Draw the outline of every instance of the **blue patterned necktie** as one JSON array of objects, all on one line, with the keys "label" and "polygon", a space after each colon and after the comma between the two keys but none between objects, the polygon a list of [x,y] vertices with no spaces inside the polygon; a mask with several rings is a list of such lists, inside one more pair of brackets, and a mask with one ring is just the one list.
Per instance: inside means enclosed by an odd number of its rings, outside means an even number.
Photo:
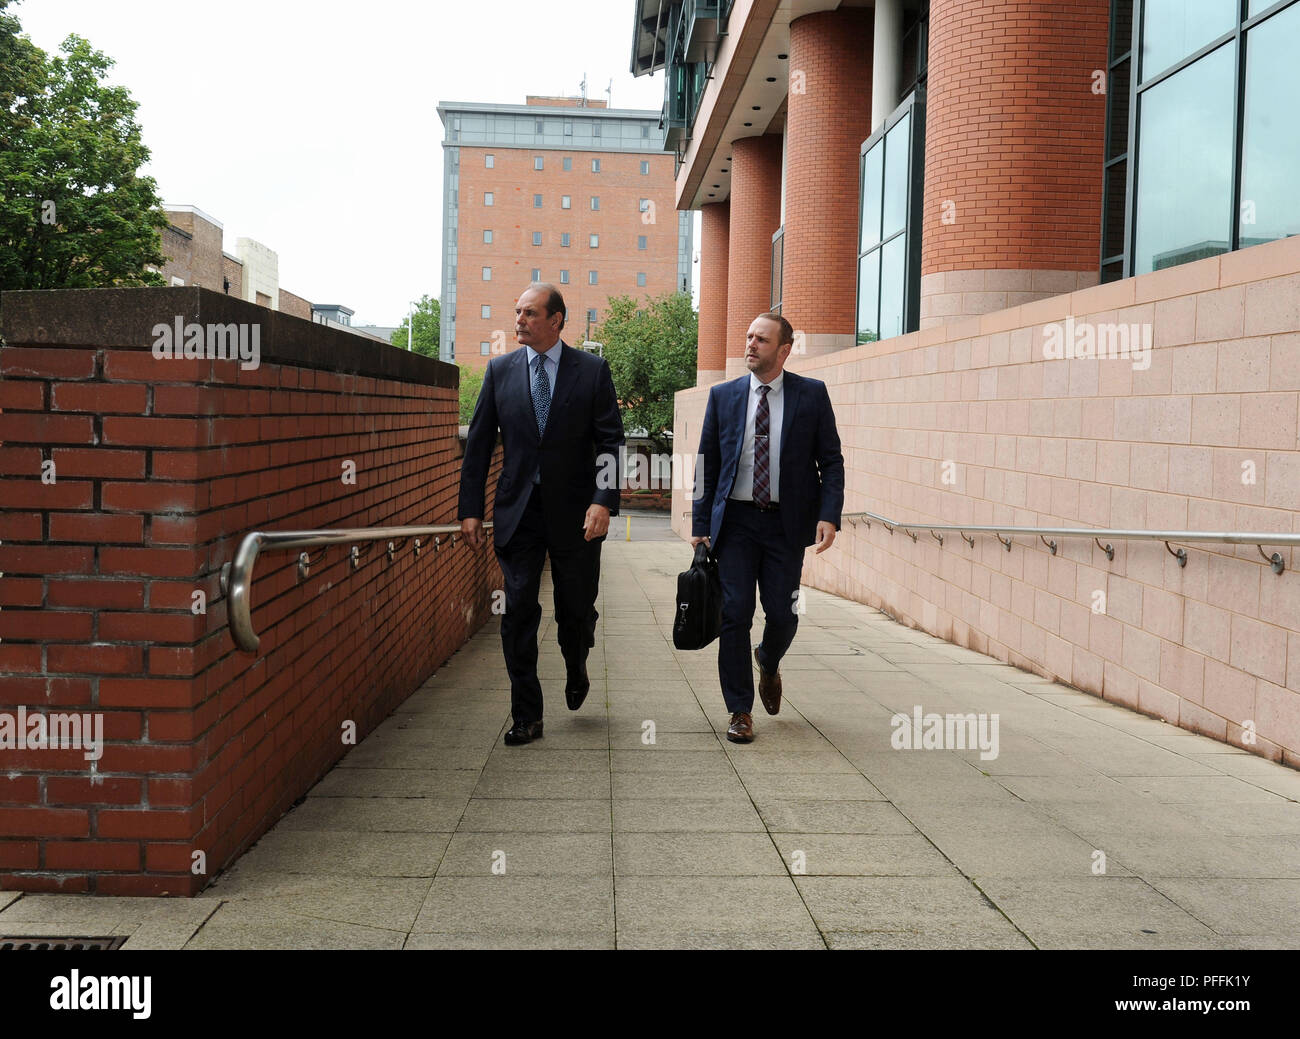
[{"label": "blue patterned necktie", "polygon": [[550,384],[544,365],[545,357],[539,354],[536,359],[534,376],[532,382],[532,399],[538,426],[539,435],[543,434],[547,423],[551,403],[550,396]]}]

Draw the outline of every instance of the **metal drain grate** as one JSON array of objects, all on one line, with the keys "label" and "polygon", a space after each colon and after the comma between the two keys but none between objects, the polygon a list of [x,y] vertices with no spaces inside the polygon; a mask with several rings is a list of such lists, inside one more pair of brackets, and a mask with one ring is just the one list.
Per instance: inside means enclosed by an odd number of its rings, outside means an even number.
[{"label": "metal drain grate", "polygon": [[114,937],[24,937],[0,937],[0,951],[30,951],[51,950],[66,951],[117,950],[124,944],[128,936]]}]

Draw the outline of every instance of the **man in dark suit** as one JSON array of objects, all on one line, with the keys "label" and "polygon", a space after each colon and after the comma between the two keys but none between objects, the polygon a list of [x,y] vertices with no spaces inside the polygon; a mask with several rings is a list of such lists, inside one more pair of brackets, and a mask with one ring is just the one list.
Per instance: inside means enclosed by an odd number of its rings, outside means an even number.
[{"label": "man in dark suit", "polygon": [[554,285],[534,284],[522,294],[516,305],[515,338],[524,347],[490,360],[470,426],[462,469],[458,511],[465,540],[476,549],[484,544],[485,485],[499,429],[503,445],[503,466],[496,489],[493,544],[505,579],[505,609],[501,629],[504,654],[511,681],[513,722],[504,742],[514,746],[542,737],[543,694],[537,675],[540,582],[545,556],[550,555],[559,644],[567,666],[566,701],[571,711],[580,708],[590,688],[585,662],[594,639],[601,545],[620,500],[618,457],[625,437],[609,365],[604,359],[566,345],[559,337],[567,316],[563,298]]},{"label": "man in dark suit", "polygon": [[793,344],[793,329],[784,317],[766,312],[752,322],[745,341],[748,375],[711,387],[699,447],[703,491],[693,504],[692,545],[708,542],[716,559],[722,588],[722,619],[719,647],[720,684],[730,716],[727,738],[733,742],[752,742],[754,684],[749,652],[756,586],[766,615],[763,637],[753,656],[759,671],[759,694],[769,715],[779,713],[782,689],[779,663],[793,641],[798,621],[797,604],[804,549],[815,543],[818,554],[831,546],[840,525],[844,491],[843,458],[833,410],[824,382],[783,371]]}]

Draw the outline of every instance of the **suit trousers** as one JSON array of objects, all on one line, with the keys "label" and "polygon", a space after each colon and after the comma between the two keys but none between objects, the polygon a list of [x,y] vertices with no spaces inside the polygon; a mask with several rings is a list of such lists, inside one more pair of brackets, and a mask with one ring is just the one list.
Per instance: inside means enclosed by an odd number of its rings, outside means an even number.
[{"label": "suit trousers", "polygon": [[797,602],[804,552],[788,543],[779,512],[765,512],[745,503],[728,501],[715,551],[723,597],[718,663],[721,688],[728,711],[752,713],[755,692],[750,637],[756,603],[755,586],[765,614],[764,633],[757,652],[765,670],[775,672],[793,640],[798,625]]},{"label": "suit trousers", "polygon": [[540,584],[545,558],[550,556],[558,641],[569,672],[582,668],[594,643],[594,632],[598,614],[594,607],[598,589],[602,538],[587,542],[567,531],[560,538],[547,529],[542,504],[543,487],[534,484],[520,523],[505,547],[494,547],[505,579],[505,611],[501,626],[503,650],[511,685],[512,713],[515,723],[527,723],[543,719],[543,694],[537,674],[538,647],[537,639],[542,613],[539,600]]}]

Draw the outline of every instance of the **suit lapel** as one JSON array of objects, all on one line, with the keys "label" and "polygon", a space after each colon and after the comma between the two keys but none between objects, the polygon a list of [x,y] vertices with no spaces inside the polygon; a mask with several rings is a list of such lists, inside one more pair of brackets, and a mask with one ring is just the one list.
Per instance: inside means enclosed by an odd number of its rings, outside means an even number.
[{"label": "suit lapel", "polygon": [[[561,341],[561,351],[546,429],[540,439],[544,441],[553,427],[557,413],[566,407],[568,400],[572,395],[576,378],[575,369],[577,365],[573,349]],[[531,401],[531,384],[530,386],[530,403]]]},{"label": "suit lapel", "polygon": [[783,393],[785,398],[783,402],[783,412],[780,439],[780,456],[783,460],[790,441],[790,432],[792,428],[794,414],[797,408],[800,392],[800,380],[787,371],[783,377]]},{"label": "suit lapel", "polygon": [[537,420],[532,401],[531,372],[528,359],[530,354],[526,347],[522,346],[515,351],[516,359],[514,365],[519,373],[513,377],[522,387],[522,395],[520,399],[523,415],[523,423],[528,430],[534,441],[540,442],[540,438],[537,428]]}]

